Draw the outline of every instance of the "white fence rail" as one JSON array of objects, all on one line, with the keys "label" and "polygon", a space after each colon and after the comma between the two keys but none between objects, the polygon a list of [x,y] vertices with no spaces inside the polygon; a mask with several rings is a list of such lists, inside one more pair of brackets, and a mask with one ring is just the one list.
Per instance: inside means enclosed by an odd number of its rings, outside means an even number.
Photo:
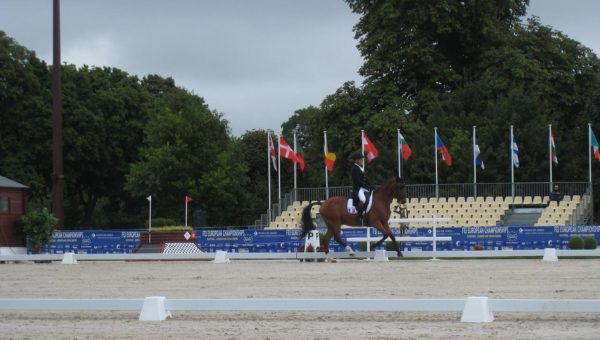
[{"label": "white fence rail", "polygon": [[600,313],[600,300],[582,300],[572,299],[558,300],[536,299],[489,299],[485,297],[470,297],[466,299],[167,299],[163,297],[148,297],[144,299],[0,299],[0,310],[81,310],[85,311],[106,310],[125,311],[140,310],[140,320],[149,321],[160,321],[171,315],[170,311],[288,311],[293,312],[306,311],[325,312],[323,311],[346,312],[463,312],[461,322],[493,322],[493,312],[518,312],[539,313],[543,312],[560,313]]}]

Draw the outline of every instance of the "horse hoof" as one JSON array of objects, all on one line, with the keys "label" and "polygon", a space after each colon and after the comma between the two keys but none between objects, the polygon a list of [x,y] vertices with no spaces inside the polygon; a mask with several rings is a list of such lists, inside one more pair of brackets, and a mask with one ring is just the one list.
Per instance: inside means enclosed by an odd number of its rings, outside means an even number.
[{"label": "horse hoof", "polygon": [[333,263],[338,262],[334,259],[329,257],[327,258],[325,258],[325,262],[328,263]]},{"label": "horse hoof", "polygon": [[345,249],[349,254],[349,255],[353,257],[356,256],[355,252],[353,250],[350,246],[346,246]]}]

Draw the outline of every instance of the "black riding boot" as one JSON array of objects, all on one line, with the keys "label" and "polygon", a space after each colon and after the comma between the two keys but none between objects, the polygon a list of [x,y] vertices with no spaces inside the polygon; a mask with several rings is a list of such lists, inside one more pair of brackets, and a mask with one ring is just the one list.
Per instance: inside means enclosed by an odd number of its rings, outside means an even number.
[{"label": "black riding boot", "polygon": [[357,208],[357,223],[360,225],[358,226],[363,226],[364,224],[364,207],[363,205],[359,205]]}]

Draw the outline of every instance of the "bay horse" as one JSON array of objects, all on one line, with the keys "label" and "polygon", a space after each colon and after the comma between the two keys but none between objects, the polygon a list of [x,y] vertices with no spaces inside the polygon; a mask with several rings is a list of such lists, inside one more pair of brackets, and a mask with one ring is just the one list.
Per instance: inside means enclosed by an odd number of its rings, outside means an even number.
[{"label": "bay horse", "polygon": [[[355,255],[354,251],[341,239],[341,228],[342,224],[353,227],[360,227],[356,214],[350,214],[347,210],[347,197],[341,196],[336,196],[330,198],[323,202],[318,201],[311,203],[302,210],[302,231],[300,239],[302,239],[312,230],[316,228],[312,221],[311,214],[311,208],[315,205],[321,205],[319,211],[320,215],[327,227],[327,231],[324,238],[323,248],[326,256],[326,261],[331,262],[335,261],[329,256],[329,243],[332,237],[341,245],[342,245],[351,256]],[[406,204],[406,188],[403,179],[396,177],[392,177],[384,182],[382,185],[373,192],[372,206],[368,213],[364,214],[365,225],[374,227],[382,233],[384,237],[375,244],[375,249],[389,237],[392,241],[399,257],[403,256],[402,255],[400,248],[389,226],[389,221],[391,214],[391,210],[390,206],[394,197],[402,204]]]}]

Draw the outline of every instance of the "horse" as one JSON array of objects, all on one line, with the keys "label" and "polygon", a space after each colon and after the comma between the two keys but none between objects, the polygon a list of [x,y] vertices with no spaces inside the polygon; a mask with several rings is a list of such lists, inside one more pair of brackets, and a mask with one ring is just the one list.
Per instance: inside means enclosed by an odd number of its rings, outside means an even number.
[{"label": "horse", "polygon": [[[330,198],[323,202],[319,201],[310,203],[302,212],[302,231],[300,237],[302,239],[312,230],[316,228],[312,221],[311,214],[311,208],[315,205],[320,205],[319,212],[327,227],[327,231],[324,238],[324,242],[322,246],[326,256],[326,261],[330,262],[334,262],[329,253],[329,243],[332,237],[352,256],[355,256],[354,250],[341,239],[341,228],[342,224],[353,227],[360,227],[356,214],[350,214],[347,210],[347,197],[341,196],[336,196]],[[383,235],[382,239],[375,244],[375,249],[389,237],[392,241],[398,254],[401,258],[402,253],[398,244],[389,226],[389,221],[391,214],[390,206],[394,197],[402,204],[406,204],[406,187],[402,178],[396,177],[392,177],[387,180],[378,188],[373,193],[372,206],[369,212],[365,213],[365,224],[372,226],[379,230]]]}]

